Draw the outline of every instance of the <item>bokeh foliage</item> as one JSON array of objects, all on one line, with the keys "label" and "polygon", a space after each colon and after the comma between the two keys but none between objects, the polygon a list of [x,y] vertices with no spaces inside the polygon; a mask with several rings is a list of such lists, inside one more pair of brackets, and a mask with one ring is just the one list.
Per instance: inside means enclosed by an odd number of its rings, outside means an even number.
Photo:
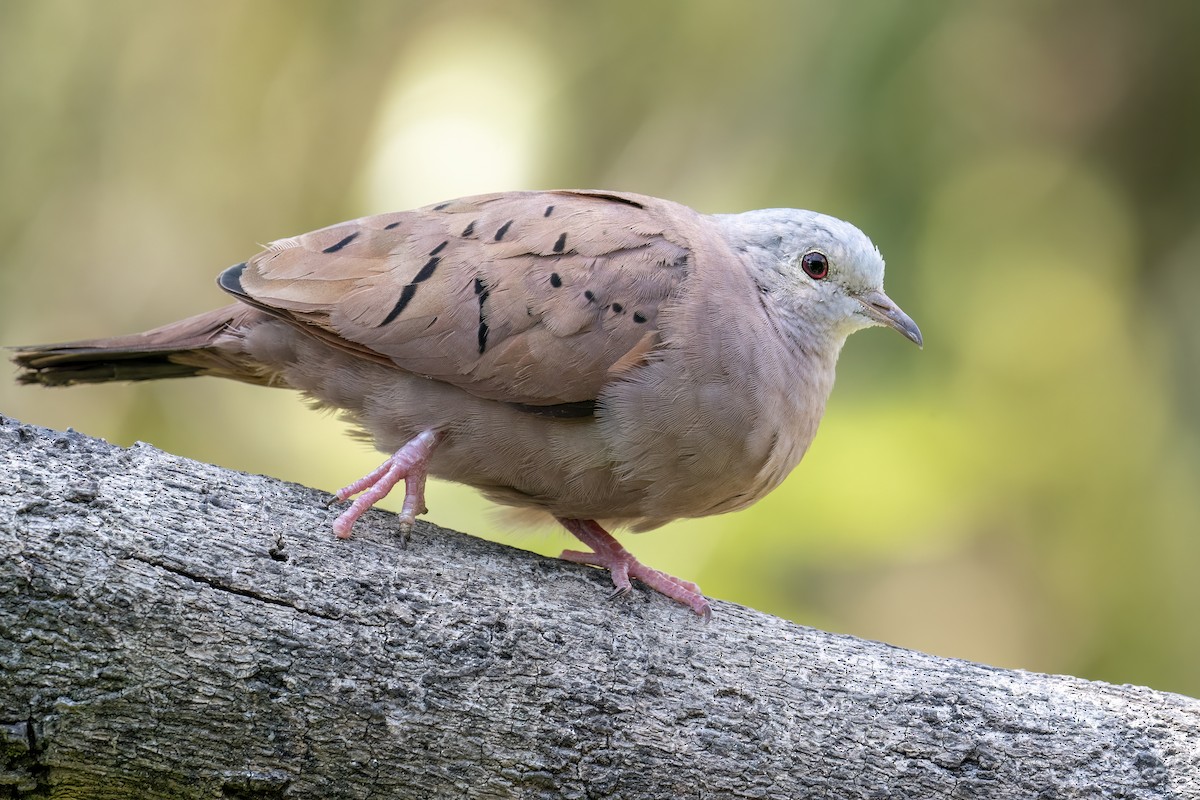
[{"label": "bokeh foliage", "polygon": [[[710,212],[785,205],[819,209],[852,220],[870,233],[889,260],[888,292],[923,326],[924,353],[886,331],[863,332],[850,340],[824,426],[805,462],[781,489],[746,513],[676,524],[630,543],[647,562],[696,580],[711,594],[815,625],[974,660],[1200,694],[1200,370],[1200,149],[1199,5],[1188,2],[851,3],[690,0],[583,2],[152,2],[148,0],[0,0],[0,341],[9,344],[88,337],[145,328],[225,302],[212,277],[267,241],[362,214],[399,209],[472,192],[535,187],[605,187],[665,196]],[[202,380],[47,391],[0,382],[0,412],[51,427],[71,427],[124,444],[141,438],[174,453],[332,489],[372,467],[380,457],[286,393]],[[431,491],[432,520],[553,553],[566,542],[560,534],[514,535],[467,489],[439,485]]]}]

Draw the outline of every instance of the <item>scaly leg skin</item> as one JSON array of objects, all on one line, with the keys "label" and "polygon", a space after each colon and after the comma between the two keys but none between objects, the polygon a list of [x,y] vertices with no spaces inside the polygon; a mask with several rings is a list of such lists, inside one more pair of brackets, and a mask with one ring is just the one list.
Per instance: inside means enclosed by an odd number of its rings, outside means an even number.
[{"label": "scaly leg skin", "polygon": [[707,621],[712,617],[709,604],[696,585],[643,565],[595,521],[565,518],[557,518],[560,523],[594,552],[565,551],[559,556],[564,560],[606,568],[610,571],[613,583],[616,588],[611,597],[622,595],[632,590],[630,578],[636,578],[662,594],[688,607]]},{"label": "scaly leg skin", "polygon": [[357,494],[362,493],[332,524],[338,538],[347,538],[351,535],[353,524],[364,512],[386,496],[403,479],[405,483],[405,496],[399,518],[402,539],[406,542],[417,515],[425,513],[424,490],[428,472],[428,460],[443,434],[427,429],[408,442],[373,472],[338,491],[334,501],[344,501]]}]

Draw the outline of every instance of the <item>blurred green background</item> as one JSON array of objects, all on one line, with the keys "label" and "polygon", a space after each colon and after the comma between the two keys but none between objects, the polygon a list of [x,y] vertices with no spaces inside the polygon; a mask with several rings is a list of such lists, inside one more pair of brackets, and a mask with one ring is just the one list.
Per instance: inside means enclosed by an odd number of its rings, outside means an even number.
[{"label": "blurred green background", "polygon": [[[712,213],[775,206],[810,207],[851,220],[869,233],[889,260],[888,293],[920,323],[928,343],[922,353],[890,331],[861,332],[849,341],[823,428],[802,466],[771,496],[742,514],[684,522],[626,541],[647,562],[698,582],[710,594],[809,624],[950,656],[1200,695],[1200,327],[1200,60],[1195,47],[1200,5],[1192,2],[682,2],[157,2],[150,0],[0,0],[0,343],[19,344],[132,332],[226,303],[213,278],[269,241],[359,215],[411,207],[469,193],[518,188],[602,187],[661,195]],[[125,445],[141,439],[174,453],[333,490],[375,466],[381,457],[290,395],[210,379],[47,391],[0,380],[0,413],[47,426],[76,429]],[[438,484],[429,491],[432,521],[553,554],[569,542],[557,531],[511,532],[471,490]]]}]

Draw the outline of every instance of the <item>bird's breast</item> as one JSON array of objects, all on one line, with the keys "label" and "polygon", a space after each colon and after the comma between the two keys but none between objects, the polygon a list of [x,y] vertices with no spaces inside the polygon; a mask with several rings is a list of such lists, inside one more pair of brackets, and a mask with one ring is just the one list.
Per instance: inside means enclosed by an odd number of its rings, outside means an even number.
[{"label": "bird's breast", "polygon": [[[644,519],[633,526],[648,528],[673,518],[706,516],[747,507],[777,487],[800,461],[816,433],[833,380],[833,362],[813,361],[791,352],[782,363],[778,353],[756,352],[736,369],[688,370],[686,354],[680,354],[680,363],[669,363],[669,358],[649,366],[632,379],[615,386],[602,398],[602,410],[597,421],[608,444],[618,485],[630,487],[625,495],[638,498],[635,516]],[[769,366],[756,362],[759,357],[772,359]]]}]

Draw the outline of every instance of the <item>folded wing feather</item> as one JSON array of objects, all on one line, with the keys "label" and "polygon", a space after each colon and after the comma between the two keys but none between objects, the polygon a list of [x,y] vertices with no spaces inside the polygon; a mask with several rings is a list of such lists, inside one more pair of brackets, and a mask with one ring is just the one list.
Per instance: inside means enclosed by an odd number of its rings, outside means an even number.
[{"label": "folded wing feather", "polygon": [[367,217],[275,243],[247,263],[235,280],[221,283],[244,300],[363,357],[390,362],[408,371],[450,383],[479,397],[532,406],[594,401],[604,384],[648,354],[658,340],[659,314],[678,293],[689,269],[688,237],[680,230],[697,216],[687,208],[637,195],[578,192],[523,192],[479,196],[412,211]]}]

